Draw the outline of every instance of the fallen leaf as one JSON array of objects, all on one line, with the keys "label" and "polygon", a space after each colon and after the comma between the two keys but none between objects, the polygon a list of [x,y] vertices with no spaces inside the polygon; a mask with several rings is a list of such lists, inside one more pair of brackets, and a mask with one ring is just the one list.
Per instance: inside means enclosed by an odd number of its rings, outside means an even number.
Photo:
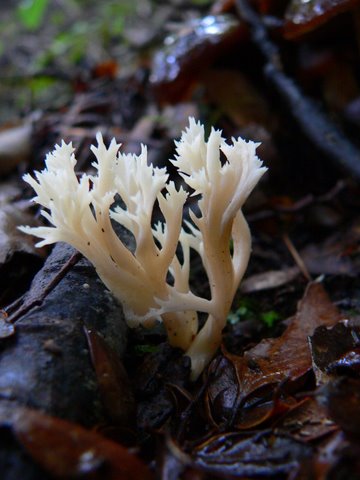
[{"label": "fallen leaf", "polygon": [[3,175],[10,172],[20,163],[28,158],[31,152],[31,139],[33,127],[29,122],[22,125],[9,127],[0,131],[0,174]]},{"label": "fallen leaf", "polygon": [[[312,367],[312,360],[308,342],[308,338],[319,324],[329,326],[338,323],[341,319],[340,313],[331,301],[320,283],[309,283],[303,298],[299,303],[297,312],[286,329],[280,337],[265,339],[245,353],[242,357],[225,352],[224,357],[217,370],[214,381],[210,385],[207,392],[210,407],[213,412],[216,405],[216,411],[232,412],[234,420],[240,408],[248,396],[261,389],[273,391],[275,386],[285,382],[293,382],[303,377]],[[264,397],[264,393],[260,396]]]},{"label": "fallen leaf", "polygon": [[109,480],[149,480],[153,478],[152,474],[142,461],[132,454],[124,447],[78,425],[58,418],[47,415],[37,410],[25,409],[14,409],[9,417],[9,412],[0,411],[0,420],[6,415],[6,424],[10,426],[16,437],[31,456],[42,468],[56,478],[88,478],[101,480],[105,478]]},{"label": "fallen leaf", "polygon": [[323,326],[317,328],[309,340],[313,360],[313,364],[318,384],[326,383],[329,375],[349,373],[356,374],[360,373],[360,326],[349,325],[349,321],[345,320],[331,328],[327,328]]},{"label": "fallen leaf", "polygon": [[277,288],[284,285],[289,283],[295,279],[300,273],[299,267],[295,266],[296,267],[291,267],[280,270],[272,270],[252,275],[244,280],[241,284],[240,288],[241,292],[246,293],[255,292],[264,290]]},{"label": "fallen leaf", "polygon": [[273,477],[288,473],[296,469],[301,461],[311,455],[312,449],[303,443],[281,434],[275,434],[270,431],[262,431],[252,434],[233,432],[214,436],[205,442],[194,448],[191,453],[192,460],[195,465],[209,473],[213,474],[220,473],[222,478],[241,478],[267,476]]},{"label": "fallen leaf", "polygon": [[284,36],[288,39],[295,39],[315,29],[340,13],[354,9],[358,4],[358,0],[316,0],[312,1],[292,0],[288,6],[285,15]]},{"label": "fallen leaf", "polygon": [[259,403],[254,407],[240,409],[236,417],[236,429],[241,430],[248,430],[257,428],[265,423],[267,424],[271,421],[272,423],[281,415],[288,411],[297,404],[296,400],[290,396],[283,395],[284,398],[281,398],[275,393],[270,401],[267,401],[261,398],[259,399]]},{"label": "fallen leaf", "polygon": [[126,372],[120,360],[96,331],[85,329],[93,365],[95,370],[100,391],[104,405],[109,416],[117,425],[124,426],[128,426],[134,423],[135,415],[135,402],[130,382]]},{"label": "fallen leaf", "polygon": [[183,98],[201,73],[225,52],[228,53],[229,49],[248,36],[247,30],[244,24],[239,22],[236,16],[225,14],[207,16],[200,19],[192,19],[185,24],[180,26],[177,33],[168,37],[164,43],[164,47],[155,54],[150,79],[153,89],[161,102],[176,102]]},{"label": "fallen leaf", "polygon": [[0,339],[8,338],[8,337],[12,336],[15,332],[15,326],[11,323],[7,322],[6,317],[6,315],[3,316],[2,312],[0,312]]},{"label": "fallen leaf", "polygon": [[338,428],[326,413],[325,409],[317,402],[315,398],[312,397],[306,398],[299,402],[279,419],[275,424],[275,428],[279,429],[289,434],[294,438],[300,441],[311,442],[325,436],[338,429]]},{"label": "fallen leaf", "polygon": [[290,324],[279,338],[263,340],[253,348],[245,353],[243,357],[231,356],[240,379],[240,384],[247,391],[253,391],[257,388],[272,383],[278,383],[285,380],[295,380],[305,374],[312,366],[311,354],[308,345],[308,336],[312,334],[317,326],[324,325],[333,325],[339,322],[342,318],[340,313],[331,301],[320,283],[309,283],[303,298],[299,304],[297,312]]},{"label": "fallen leaf", "polygon": [[341,377],[329,382],[317,391],[317,398],[320,403],[325,406],[330,417],[342,428],[344,432],[352,436],[356,436],[358,441],[360,437],[360,382],[359,378],[353,378]]}]

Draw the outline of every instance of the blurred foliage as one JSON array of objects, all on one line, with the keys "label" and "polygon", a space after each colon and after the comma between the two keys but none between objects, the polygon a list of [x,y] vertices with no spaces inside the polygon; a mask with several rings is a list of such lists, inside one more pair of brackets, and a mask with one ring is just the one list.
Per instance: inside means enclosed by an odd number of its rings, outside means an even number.
[{"label": "blurred foliage", "polygon": [[[7,14],[0,19],[0,23],[3,33],[11,42],[7,44],[10,48],[15,37],[34,41],[39,34],[47,40],[37,45],[36,51],[29,51],[30,61],[30,67],[34,69],[46,66],[55,60],[59,60],[70,65],[85,59],[91,61],[92,57],[99,59],[101,55],[110,54],[109,48],[114,41],[125,41],[123,34],[126,21],[147,8],[148,1],[134,2],[130,0],[96,2],[91,0],[22,0],[18,6],[8,10]],[[30,50],[30,44],[21,41],[23,48]]]},{"label": "blurred foliage", "polygon": [[34,30],[38,29],[41,25],[43,21],[46,9],[48,5],[48,0],[23,0],[17,9],[17,14],[20,21],[24,26],[30,30]]},{"label": "blurred foliage", "polygon": [[130,64],[134,51],[128,40],[125,29],[144,16],[148,16],[154,5],[150,0],[141,0],[137,2],[130,0],[107,0],[103,2],[92,0],[22,0],[10,2],[0,10],[0,27],[2,34],[0,41],[0,65],[1,69],[0,100],[2,107],[0,111],[0,122],[6,121],[37,108],[55,108],[64,103],[71,93],[71,83],[78,75],[87,75],[96,65],[114,58],[117,63]]},{"label": "blurred foliage", "polygon": [[2,34],[0,40],[0,65],[1,71],[0,94],[0,124],[39,109],[56,109],[70,101],[74,86],[88,81],[93,71],[102,63],[112,62],[116,65],[118,74],[123,75],[138,68],[139,62],[145,56],[151,55],[152,48],[161,42],[167,32],[168,22],[180,22],[208,11],[211,0],[172,0],[168,1],[142,0],[105,0],[101,2],[97,0],[8,0],[0,11],[0,27]]}]

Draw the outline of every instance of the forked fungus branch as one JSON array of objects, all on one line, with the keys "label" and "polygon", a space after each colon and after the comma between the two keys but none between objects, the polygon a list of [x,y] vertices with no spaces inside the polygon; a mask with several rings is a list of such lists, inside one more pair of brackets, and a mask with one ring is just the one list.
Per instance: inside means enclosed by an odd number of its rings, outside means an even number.
[{"label": "forked fungus branch", "polygon": [[[100,278],[122,304],[129,326],[151,326],[157,319],[164,322],[171,345],[182,348],[191,359],[192,378],[196,379],[221,344],[221,333],[235,293],[242,278],[250,256],[251,240],[249,229],[241,210],[244,203],[266,169],[255,153],[257,144],[238,138],[228,145],[219,132],[213,128],[206,142],[203,125],[191,118],[188,126],[176,144],[176,154],[173,163],[198,200],[198,214],[190,213],[191,221],[183,221],[183,210],[188,194],[181,186],[178,190],[165,169],[147,165],[147,148],[143,145],[140,155],[119,153],[119,146],[113,139],[108,149],[104,144],[101,134],[97,135],[98,146],[91,147],[96,159],[93,165],[97,171],[96,175],[83,174],[79,181],[74,170],[76,162],[73,145],[63,143],[46,156],[46,169],[35,173],[35,178],[27,174],[24,178],[36,192],[35,201],[43,207],[42,214],[51,225],[36,228],[20,227],[22,231],[43,239],[36,245],[41,246],[61,241],[71,244],[92,262]],[[189,283],[191,248],[200,255],[209,283],[211,295],[209,300],[192,293]],[[136,247],[133,253],[126,247],[113,230],[111,221],[118,222],[131,232],[135,239]],[[164,220],[152,225],[152,217],[155,201],[159,206]],[[199,330],[198,315],[201,311],[208,316],[203,327]],[[122,205],[113,207],[116,194],[122,198]],[[220,152],[224,153],[225,161],[220,161]]]}]

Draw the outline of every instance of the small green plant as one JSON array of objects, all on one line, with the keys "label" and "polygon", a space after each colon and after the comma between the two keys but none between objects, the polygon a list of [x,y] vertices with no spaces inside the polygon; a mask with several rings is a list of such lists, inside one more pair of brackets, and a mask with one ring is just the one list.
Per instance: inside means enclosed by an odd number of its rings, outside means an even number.
[{"label": "small green plant", "polygon": [[273,310],[269,310],[264,312],[260,312],[258,306],[252,300],[248,298],[242,299],[238,308],[234,311],[230,312],[227,318],[227,324],[235,325],[241,321],[244,320],[260,319],[268,328],[272,328],[281,318],[280,314]]},{"label": "small green plant", "polygon": [[48,0],[22,0],[17,9],[17,15],[19,19],[23,26],[29,30],[34,31],[38,29],[42,25],[48,4]]},{"label": "small green plant", "polygon": [[142,345],[136,345],[134,349],[136,354],[140,356],[150,353],[155,353],[159,351],[160,347],[157,345],[144,344]]},{"label": "small green plant", "polygon": [[260,319],[270,328],[272,328],[275,324],[277,322],[280,320],[280,314],[273,310],[269,310],[271,311],[264,312],[260,315]]}]

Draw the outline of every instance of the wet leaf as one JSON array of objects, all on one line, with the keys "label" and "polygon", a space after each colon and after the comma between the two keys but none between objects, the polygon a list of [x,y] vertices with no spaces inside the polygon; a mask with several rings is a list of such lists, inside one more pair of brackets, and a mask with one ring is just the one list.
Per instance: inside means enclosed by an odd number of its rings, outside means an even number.
[{"label": "wet leaf", "polygon": [[[93,432],[87,430],[76,424],[43,414],[38,411],[27,409],[19,409],[13,411],[7,422],[22,445],[37,463],[50,474],[57,478],[89,478],[91,474],[91,479],[126,480],[151,479],[152,475],[145,465],[125,448]],[[5,414],[0,410],[0,418]]]},{"label": "wet leaf", "polygon": [[317,378],[319,384],[327,380],[327,375],[343,373],[355,373],[360,374],[360,326],[349,325],[349,321],[345,321],[336,325],[332,328],[318,327],[310,338],[310,344],[315,371]]},{"label": "wet leaf", "polygon": [[311,357],[308,345],[308,336],[312,334],[315,328],[320,325],[335,325],[342,317],[337,309],[331,302],[321,284],[312,282],[308,287],[303,298],[299,304],[296,315],[282,335],[278,338],[264,340],[250,350],[246,352],[243,357],[232,357],[241,385],[245,387],[245,391],[253,391],[257,388],[272,383],[278,383],[286,379],[296,380],[307,372],[311,367]]},{"label": "wet leaf", "polygon": [[[238,409],[249,395],[260,389],[273,390],[274,386],[283,382],[296,381],[305,375],[312,367],[311,353],[308,344],[308,336],[312,334],[318,325],[333,325],[340,321],[341,317],[340,313],[330,300],[320,283],[310,283],[299,305],[297,312],[284,332],[279,338],[272,338],[263,340],[253,348],[245,352],[243,356],[238,356],[225,353],[225,357],[218,367],[214,380],[209,387],[208,392],[209,406],[219,412],[231,412],[235,419],[234,409]],[[264,397],[264,393],[260,396]]]},{"label": "wet leaf", "polygon": [[[303,480],[314,479],[318,480],[333,479],[347,479],[354,478],[349,475],[341,476],[337,467],[341,454],[344,450],[344,446],[348,447],[348,444],[344,440],[344,434],[338,430],[331,434],[328,435],[318,443],[316,450],[311,461],[303,462],[297,474],[294,478],[297,480]],[[331,470],[332,474],[328,475]]]},{"label": "wet leaf", "polygon": [[176,34],[166,38],[164,47],[154,57],[151,76],[150,80],[159,99],[165,102],[172,102],[177,101],[185,95],[195,80],[208,67],[224,52],[239,41],[247,36],[247,29],[233,15],[218,15],[191,20],[186,24],[181,26]]},{"label": "wet leaf", "polygon": [[[120,306],[99,280],[92,266],[84,259],[80,260],[73,248],[64,243],[59,243],[54,248],[42,268],[34,278],[29,291],[24,295],[22,303],[10,318],[12,322],[16,319],[16,337],[1,345],[0,368],[0,396],[20,405],[30,406],[87,426],[104,424],[106,418],[85,338],[83,329],[84,325],[101,333],[108,344],[112,348],[121,356],[126,348],[127,330]],[[73,261],[76,257],[78,262],[75,267]]]},{"label": "wet leaf", "polygon": [[4,315],[0,312],[0,339],[2,339],[7,338],[11,336],[15,333],[15,329],[14,325],[6,321],[6,316]]},{"label": "wet leaf", "polygon": [[304,34],[315,29],[340,13],[346,11],[353,9],[358,4],[358,0],[292,0],[289,5],[285,14],[284,38],[291,39],[300,37]]},{"label": "wet leaf", "polygon": [[324,408],[313,398],[307,398],[302,401],[298,402],[295,406],[283,415],[276,424],[276,428],[280,428],[282,431],[286,432],[296,439],[307,442],[311,442],[324,436],[337,429],[337,426],[329,418]]},{"label": "wet leaf", "polygon": [[273,423],[279,416],[292,409],[298,402],[290,396],[282,395],[282,397],[276,392],[270,401],[260,397],[258,398],[258,402],[254,402],[254,405],[249,405],[249,407],[240,409],[237,413],[236,420],[236,428],[240,430],[248,430],[253,429],[265,424]]},{"label": "wet leaf", "polygon": [[330,416],[345,432],[358,438],[360,438],[360,379],[354,378],[341,377],[330,382],[321,388],[317,394],[317,398],[320,403],[325,406]]},{"label": "wet leaf", "polygon": [[276,435],[269,431],[263,431],[251,435],[243,433],[234,432],[215,436],[195,448],[191,454],[194,464],[208,472],[214,474],[219,473],[224,478],[239,478],[259,476],[271,476],[285,474],[295,469],[302,460],[310,456],[312,449],[300,442],[282,434]]},{"label": "wet leaf", "polygon": [[92,360],[95,370],[100,391],[107,413],[113,421],[122,426],[127,426],[134,422],[135,415],[135,402],[130,381],[124,368],[118,357],[112,352],[101,336],[96,331],[86,330],[86,334],[90,350]]}]

